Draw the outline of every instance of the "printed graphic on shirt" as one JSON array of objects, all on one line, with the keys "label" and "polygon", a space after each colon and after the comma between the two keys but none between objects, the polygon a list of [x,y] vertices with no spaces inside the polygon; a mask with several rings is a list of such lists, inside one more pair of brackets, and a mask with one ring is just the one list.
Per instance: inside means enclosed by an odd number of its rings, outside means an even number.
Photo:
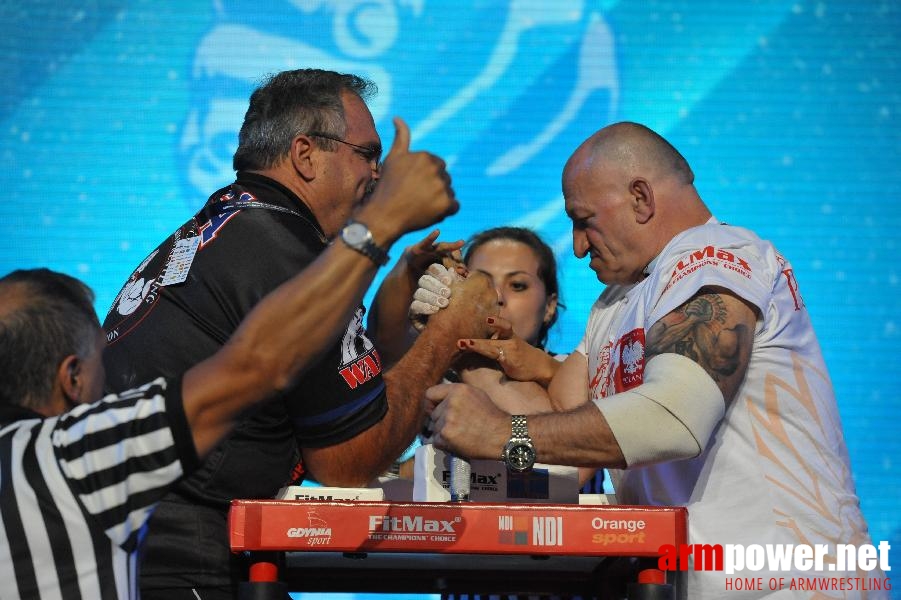
[{"label": "printed graphic on shirt", "polygon": [[[849,463],[845,460],[836,460],[825,463],[820,459],[837,449],[846,456],[839,417],[831,404],[823,399],[832,397],[820,391],[831,386],[827,373],[797,353],[791,353],[791,369],[766,373],[762,387],[764,393],[762,406],[755,404],[749,395],[745,402],[760,459],[759,464],[766,474],[766,483],[778,491],[787,489],[790,493],[773,493],[766,496],[774,499],[773,512],[775,523],[799,543],[811,545],[827,541],[833,549],[840,543],[860,544],[869,542],[866,525],[861,513],[849,504],[856,504],[856,498],[851,494],[823,493],[823,490],[854,490]],[[814,529],[808,522],[790,518],[794,513],[812,511],[821,516]],[[804,419],[790,418],[798,410],[803,411]]]},{"label": "printed graphic on shirt", "polygon": [[363,323],[364,308],[360,307],[356,311],[342,337],[341,348],[342,357],[339,372],[349,387],[353,389],[381,373],[381,364],[379,356],[373,344],[366,335]]},{"label": "printed graphic on shirt", "polygon": [[[204,247],[215,239],[222,227],[235,216],[241,212],[240,210],[229,210],[220,212],[201,224],[199,225],[200,247]],[[257,202],[257,198],[252,194],[246,191],[241,193],[238,199],[238,203],[244,203]],[[217,202],[226,203],[231,202],[235,200],[235,192],[230,189],[218,198]]]},{"label": "printed graphic on shirt", "polygon": [[717,248],[711,244],[702,248],[689,252],[682,257],[673,269],[669,281],[664,289],[664,293],[681,280],[705,267],[711,267],[729,270],[739,274],[745,278],[750,279],[752,270],[748,260],[728,250]]},{"label": "printed graphic on shirt", "polygon": [[782,268],[782,274],[786,279],[788,287],[793,299],[795,310],[800,311],[805,305],[800,293],[798,284],[793,270],[783,256],[777,253],[776,258],[779,264]]},{"label": "printed graphic on shirt", "polygon": [[[112,344],[132,330],[153,308],[167,279],[167,274],[171,268],[180,273],[176,279],[182,278],[180,272],[185,266],[180,256],[175,259],[177,249],[185,246],[179,242],[192,239],[190,223],[179,229],[145,259],[132,274],[123,286],[113,303],[104,324],[106,331],[107,343]],[[195,246],[189,242],[187,247]]]},{"label": "printed graphic on shirt", "polygon": [[594,400],[625,391],[640,385],[643,380],[645,341],[645,333],[643,329],[638,328],[626,333],[614,342],[607,343],[600,350],[596,369],[589,380],[591,399]]}]

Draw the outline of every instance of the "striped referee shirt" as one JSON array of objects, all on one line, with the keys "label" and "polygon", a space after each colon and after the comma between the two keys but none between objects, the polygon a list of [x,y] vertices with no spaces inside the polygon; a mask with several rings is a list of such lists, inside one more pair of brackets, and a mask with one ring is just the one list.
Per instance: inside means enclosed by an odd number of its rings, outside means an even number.
[{"label": "striped referee shirt", "polygon": [[45,418],[20,407],[0,406],[0,596],[3,600],[22,599],[108,600],[138,598],[135,559],[139,533],[157,501],[184,472],[197,466],[198,460],[182,405],[180,379],[160,380],[74,409],[57,417]]}]

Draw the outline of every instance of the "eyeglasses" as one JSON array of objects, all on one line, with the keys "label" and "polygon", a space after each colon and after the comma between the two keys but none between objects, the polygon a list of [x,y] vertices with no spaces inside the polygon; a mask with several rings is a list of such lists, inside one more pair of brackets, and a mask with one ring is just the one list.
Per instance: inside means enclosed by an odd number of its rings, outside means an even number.
[{"label": "eyeglasses", "polygon": [[306,134],[313,137],[318,137],[327,139],[341,143],[351,147],[357,154],[367,162],[373,164],[377,169],[380,165],[380,159],[382,151],[381,146],[363,146],[351,143],[337,137],[328,134],[316,132]]}]

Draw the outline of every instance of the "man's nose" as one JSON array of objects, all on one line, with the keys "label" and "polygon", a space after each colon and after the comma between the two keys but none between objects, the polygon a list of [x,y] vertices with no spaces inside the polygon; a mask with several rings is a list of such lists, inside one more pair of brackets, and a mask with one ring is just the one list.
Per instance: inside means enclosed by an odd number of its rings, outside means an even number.
[{"label": "man's nose", "polygon": [[589,245],[587,241],[587,238],[584,233],[577,231],[573,231],[573,248],[574,254],[577,258],[581,259],[588,253]]}]

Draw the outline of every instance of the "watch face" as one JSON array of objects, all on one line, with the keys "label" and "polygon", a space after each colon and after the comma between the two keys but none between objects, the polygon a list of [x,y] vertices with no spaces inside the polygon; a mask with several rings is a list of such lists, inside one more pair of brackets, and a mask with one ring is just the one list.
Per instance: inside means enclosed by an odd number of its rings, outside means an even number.
[{"label": "watch face", "polygon": [[362,245],[369,237],[369,232],[365,225],[361,223],[350,223],[342,230],[342,236],[346,243],[353,245]]},{"label": "watch face", "polygon": [[519,471],[527,470],[533,466],[535,461],[535,453],[533,448],[530,444],[522,443],[518,443],[511,446],[507,454],[507,463],[510,468]]}]

